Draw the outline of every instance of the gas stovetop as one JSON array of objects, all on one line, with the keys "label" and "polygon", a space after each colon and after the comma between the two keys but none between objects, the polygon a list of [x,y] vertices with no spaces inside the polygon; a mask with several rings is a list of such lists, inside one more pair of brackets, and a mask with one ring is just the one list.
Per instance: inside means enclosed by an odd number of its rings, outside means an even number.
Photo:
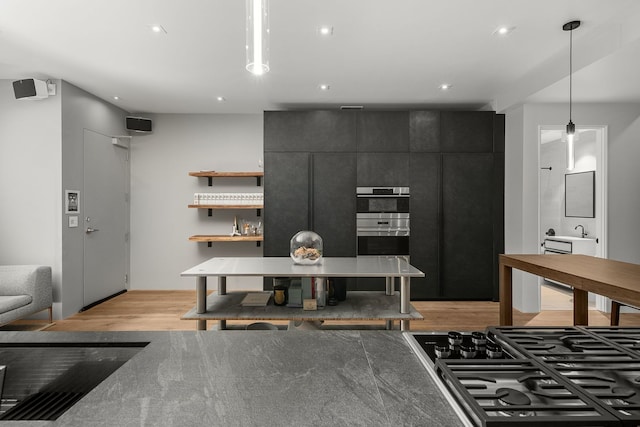
[{"label": "gas stovetop", "polygon": [[550,327],[493,327],[482,333],[405,333],[405,337],[466,425],[481,426],[527,425],[532,426],[640,426],[640,328]]}]

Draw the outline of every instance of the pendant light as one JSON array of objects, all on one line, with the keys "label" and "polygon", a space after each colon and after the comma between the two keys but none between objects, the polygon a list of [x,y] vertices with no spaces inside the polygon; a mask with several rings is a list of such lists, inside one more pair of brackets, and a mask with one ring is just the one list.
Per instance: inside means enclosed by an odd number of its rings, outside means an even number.
[{"label": "pendant light", "polygon": [[569,78],[569,122],[566,127],[567,141],[567,170],[572,171],[575,165],[574,154],[575,125],[572,121],[572,32],[580,26],[581,22],[576,20],[565,23],[562,28],[562,30],[570,32],[570,48],[569,63],[570,67]]},{"label": "pendant light", "polygon": [[246,0],[246,69],[254,75],[261,75],[269,71],[269,25],[268,0]]}]

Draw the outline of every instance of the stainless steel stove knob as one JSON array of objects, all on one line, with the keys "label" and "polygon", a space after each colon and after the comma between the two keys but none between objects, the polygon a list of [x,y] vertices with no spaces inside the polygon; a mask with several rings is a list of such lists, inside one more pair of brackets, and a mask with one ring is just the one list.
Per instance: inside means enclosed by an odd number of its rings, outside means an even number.
[{"label": "stainless steel stove knob", "polygon": [[471,359],[475,358],[477,354],[477,350],[475,346],[473,344],[469,345],[464,344],[460,346],[460,353],[463,359]]},{"label": "stainless steel stove knob", "polygon": [[503,353],[502,349],[499,345],[494,343],[488,342],[486,346],[486,353],[488,358],[493,359],[498,359],[503,357]]},{"label": "stainless steel stove knob", "polygon": [[461,344],[462,342],[462,334],[458,332],[452,331],[448,333],[448,340],[449,344],[457,346]]},{"label": "stainless steel stove knob", "polygon": [[435,345],[434,349],[436,357],[439,358],[445,359],[450,357],[451,356],[451,352],[448,346],[446,345]]},{"label": "stainless steel stove knob", "polygon": [[482,332],[472,332],[471,337],[471,339],[474,345],[479,346],[485,346],[487,341],[486,336],[487,335]]}]

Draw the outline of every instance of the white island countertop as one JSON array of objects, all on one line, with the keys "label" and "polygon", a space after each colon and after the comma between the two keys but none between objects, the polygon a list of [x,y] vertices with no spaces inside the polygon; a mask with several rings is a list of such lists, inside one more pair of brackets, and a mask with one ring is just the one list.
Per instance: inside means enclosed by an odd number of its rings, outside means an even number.
[{"label": "white island countertop", "polygon": [[386,256],[379,257],[329,257],[323,258],[321,264],[305,265],[295,264],[290,257],[220,257],[212,258],[181,273],[185,277],[212,276],[243,276],[326,277],[425,277],[424,273],[411,265],[400,257]]}]

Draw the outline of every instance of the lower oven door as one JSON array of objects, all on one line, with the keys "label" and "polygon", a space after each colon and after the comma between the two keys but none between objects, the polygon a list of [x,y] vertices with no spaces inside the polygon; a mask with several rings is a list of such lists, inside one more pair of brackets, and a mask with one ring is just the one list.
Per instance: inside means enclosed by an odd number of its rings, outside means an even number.
[{"label": "lower oven door", "polygon": [[409,236],[371,235],[364,236],[360,235],[357,238],[357,251],[358,256],[384,256],[409,255]]}]

